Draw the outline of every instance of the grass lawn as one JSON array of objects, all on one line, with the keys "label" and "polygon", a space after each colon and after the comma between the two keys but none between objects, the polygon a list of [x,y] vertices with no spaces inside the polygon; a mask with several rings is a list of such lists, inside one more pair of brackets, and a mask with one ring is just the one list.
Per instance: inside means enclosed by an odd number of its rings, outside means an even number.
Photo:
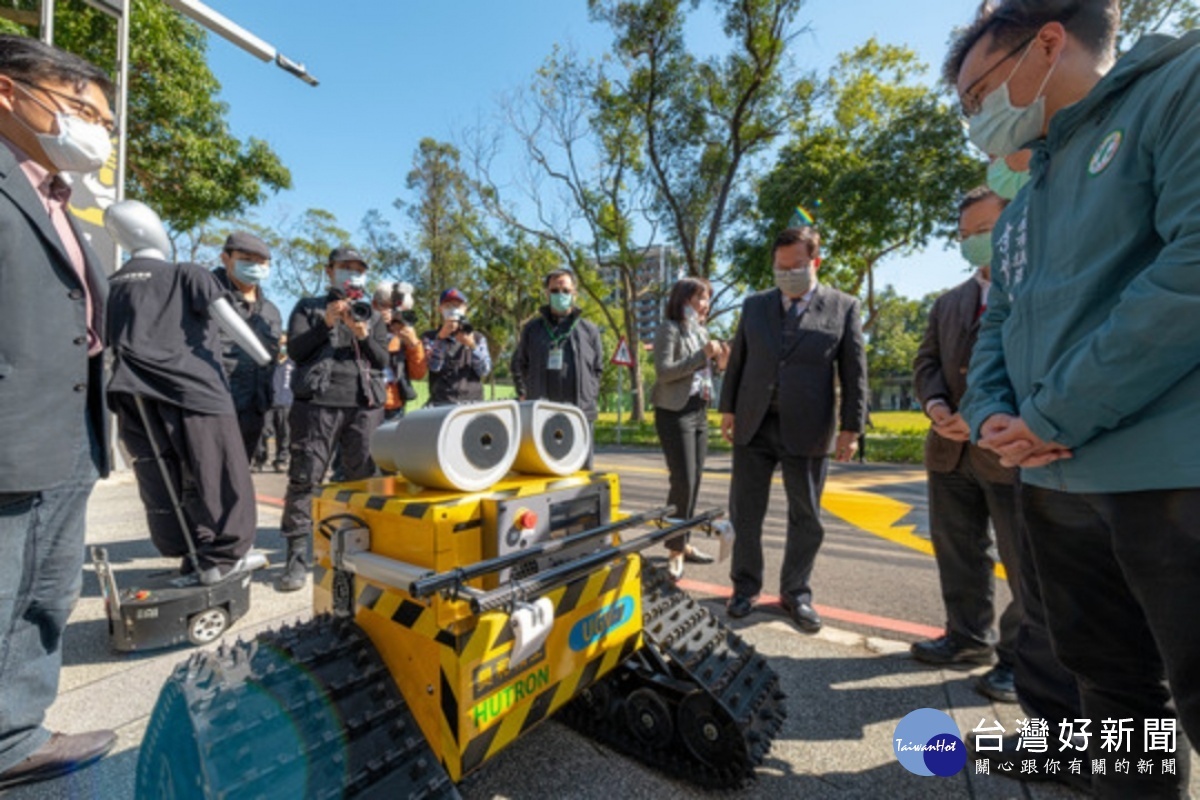
[{"label": "grass lawn", "polygon": [[[924,439],[930,422],[923,413],[912,411],[871,413],[873,426],[866,434],[866,461],[897,463],[921,463]],[[653,422],[653,411],[647,413],[647,420],[640,425],[631,424],[627,413],[622,416],[621,444],[659,448],[659,443]],[[617,442],[615,413],[601,413],[596,424],[596,444],[613,444]],[[731,446],[720,437],[720,416],[715,410],[709,410],[709,448],[714,451],[729,451]]]}]

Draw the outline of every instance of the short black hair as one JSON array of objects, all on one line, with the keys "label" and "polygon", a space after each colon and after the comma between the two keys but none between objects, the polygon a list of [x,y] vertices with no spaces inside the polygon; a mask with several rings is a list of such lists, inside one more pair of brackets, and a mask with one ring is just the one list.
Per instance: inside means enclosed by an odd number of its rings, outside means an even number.
[{"label": "short black hair", "polygon": [[684,318],[684,308],[695,297],[702,292],[712,295],[711,284],[703,278],[689,276],[679,279],[672,287],[667,303],[666,318],[676,322],[681,322]]},{"label": "short black hair", "polygon": [[817,258],[820,253],[820,235],[816,228],[809,226],[785,228],[777,236],[772,247],[772,255],[780,249],[802,242],[806,244],[811,258]]},{"label": "short black hair", "polygon": [[26,83],[37,83],[47,79],[69,84],[78,92],[90,83],[95,84],[106,96],[113,93],[113,84],[106,72],[78,56],[29,37],[5,34],[0,36],[0,73]]},{"label": "short black hair", "polygon": [[981,185],[971,190],[965,194],[959,202],[958,211],[960,217],[969,208],[977,204],[991,199],[995,199],[1000,202],[1002,208],[1006,207],[1009,202],[986,185]]},{"label": "short black hair", "polygon": [[1035,36],[1041,28],[1052,22],[1058,22],[1091,53],[1097,56],[1108,56],[1114,54],[1120,23],[1120,8],[1117,0],[992,0],[986,0],[980,6],[973,22],[955,36],[943,68],[943,79],[949,86],[954,87],[968,54],[986,35],[992,36],[989,52],[1012,49]]},{"label": "short black hair", "polygon": [[578,289],[578,283],[574,271],[566,268],[560,268],[554,270],[547,274],[544,280],[544,288],[548,288],[551,282],[561,277],[570,277],[574,289]]}]

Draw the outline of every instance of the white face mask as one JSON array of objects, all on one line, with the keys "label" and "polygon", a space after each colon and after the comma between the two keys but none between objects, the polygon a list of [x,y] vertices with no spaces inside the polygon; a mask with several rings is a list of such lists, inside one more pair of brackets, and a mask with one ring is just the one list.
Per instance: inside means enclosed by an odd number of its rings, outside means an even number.
[{"label": "white face mask", "polygon": [[87,122],[81,118],[52,109],[40,101],[24,87],[17,84],[35,103],[54,115],[57,133],[42,133],[35,130],[18,115],[13,115],[18,121],[34,134],[50,162],[58,171],[73,172],[86,174],[96,171],[106,163],[112,152],[112,137],[103,126]]},{"label": "white face mask", "polygon": [[366,273],[351,269],[335,269],[333,275],[334,287],[341,289],[364,290],[366,286]]},{"label": "white face mask", "polygon": [[786,295],[790,297],[800,297],[807,293],[812,287],[815,281],[815,273],[811,266],[790,270],[774,269],[775,285]]},{"label": "white face mask", "polygon": [[458,307],[445,307],[441,309],[441,315],[445,321],[460,321],[465,318],[465,310]]},{"label": "white face mask", "polygon": [[968,118],[969,138],[979,149],[999,159],[1015,153],[1042,135],[1046,120],[1046,115],[1044,90],[1057,65],[1057,61],[1053,64],[1039,88],[1035,99],[1030,105],[1019,108],[1012,105],[1009,86],[1012,77],[1028,55],[1036,41],[1029,46],[1003,84],[987,96],[981,103],[979,112]]}]

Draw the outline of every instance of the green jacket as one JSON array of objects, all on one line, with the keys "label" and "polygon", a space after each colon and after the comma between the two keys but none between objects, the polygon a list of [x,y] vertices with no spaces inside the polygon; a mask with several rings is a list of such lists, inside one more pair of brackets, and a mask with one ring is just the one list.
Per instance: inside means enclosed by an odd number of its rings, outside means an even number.
[{"label": "green jacket", "polygon": [[983,421],[995,413],[1019,414],[1036,435],[1073,449],[1075,458],[1022,472],[1023,482],[1070,493],[1105,493],[1200,486],[1200,451],[1195,434],[1200,421],[1200,30],[1181,37],[1145,36],[1082,101],[1057,113],[1045,138],[1033,143],[1032,180],[1004,212],[993,233],[993,283],[972,363],[962,410],[976,439]]}]

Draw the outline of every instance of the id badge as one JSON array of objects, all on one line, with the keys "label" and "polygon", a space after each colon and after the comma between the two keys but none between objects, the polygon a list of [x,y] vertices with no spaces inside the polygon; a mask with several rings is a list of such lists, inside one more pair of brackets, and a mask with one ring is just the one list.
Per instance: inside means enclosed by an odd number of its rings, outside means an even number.
[{"label": "id badge", "polygon": [[559,371],[563,369],[563,349],[560,347],[552,347],[549,352],[547,367],[548,370]]}]

